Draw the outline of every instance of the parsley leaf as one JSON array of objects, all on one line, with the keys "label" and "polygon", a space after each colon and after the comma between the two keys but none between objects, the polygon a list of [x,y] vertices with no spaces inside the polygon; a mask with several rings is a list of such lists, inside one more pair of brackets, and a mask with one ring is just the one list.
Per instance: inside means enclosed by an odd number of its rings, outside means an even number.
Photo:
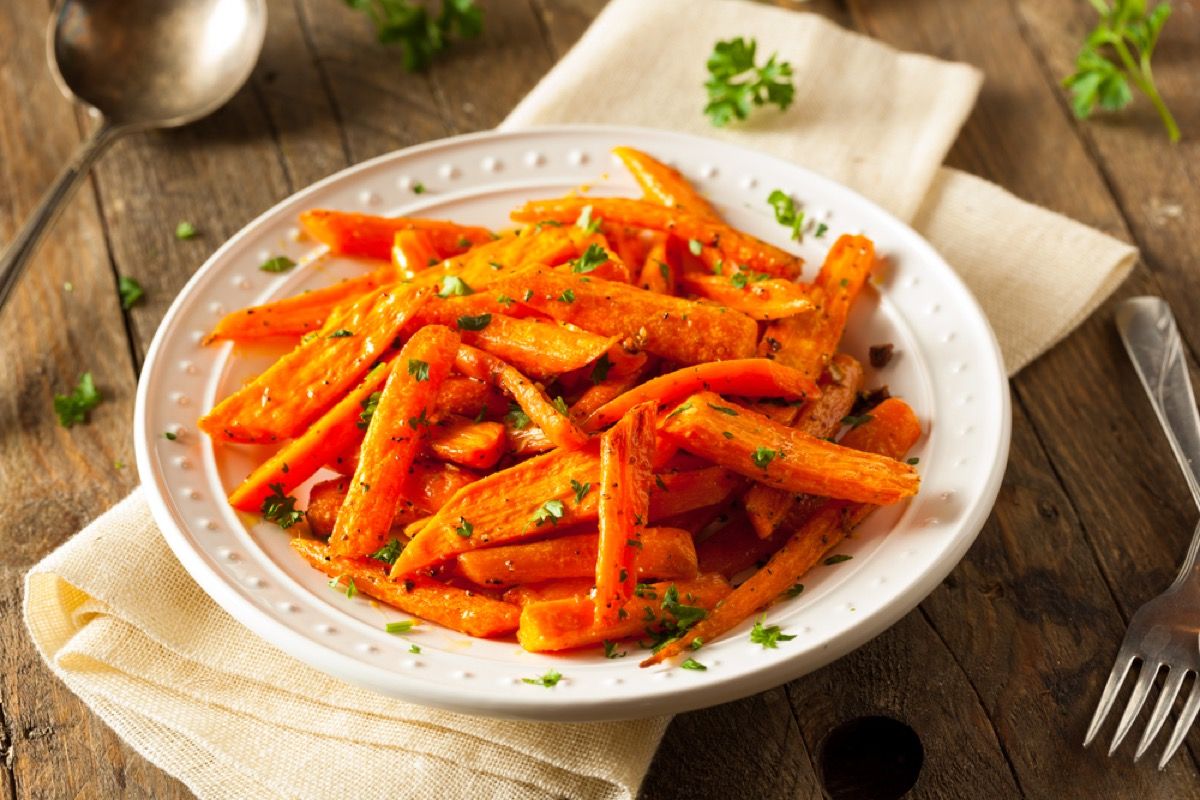
[{"label": "parsley leaf", "polygon": [[421,654],[421,648],[415,644],[411,644],[410,647],[409,652],[413,654]]},{"label": "parsley leaf", "polygon": [[102,397],[96,388],[90,372],[86,372],[81,375],[75,388],[70,395],[55,395],[53,401],[54,409],[62,426],[68,428],[87,421],[88,412],[96,407],[100,402]]},{"label": "parsley leaf", "polygon": [[404,544],[400,542],[398,538],[392,538],[389,542],[368,556],[373,559],[378,560],[389,565],[393,565],[404,549]]},{"label": "parsley leaf", "polygon": [[564,399],[560,396],[556,396],[552,402],[553,407],[561,414],[565,416],[569,416],[569,408]]},{"label": "parsley leaf", "polygon": [[516,301],[504,294],[501,294],[496,297],[496,301],[501,304],[507,307],[513,305]]},{"label": "parsley leaf", "polygon": [[573,303],[576,298],[574,291],[569,288],[562,292],[558,299],[563,302],[568,303]]},{"label": "parsley leaf", "polygon": [[604,352],[595,362],[590,377],[591,381],[594,385],[603,382],[607,377],[610,369],[614,366],[613,362],[609,359],[608,354]]},{"label": "parsley leaf", "polygon": [[738,412],[731,408],[708,403],[708,407],[717,412],[723,414],[730,416],[738,416]]},{"label": "parsley leaf", "polygon": [[[599,232],[602,223],[601,219],[592,220],[592,213],[593,209],[591,205],[586,205],[582,210],[576,222],[577,227],[590,234]],[[590,250],[595,245],[591,245],[588,249]]]},{"label": "parsley leaf", "polygon": [[469,538],[472,536],[474,529],[473,524],[468,521],[465,517],[460,516],[460,524],[455,529],[455,533],[462,538]]},{"label": "parsley leaf", "polygon": [[906,464],[914,466],[919,464],[920,459],[917,457],[911,457],[906,460]]},{"label": "parsley leaf", "polygon": [[[344,590],[345,595],[347,599],[351,599],[358,593],[355,582],[353,577],[349,577]],[[328,582],[329,588],[339,591],[343,591],[340,584],[343,576],[336,576]]]},{"label": "parsley leaf", "polygon": [[296,498],[285,494],[281,483],[272,483],[268,485],[271,492],[264,500],[261,507],[261,512],[265,520],[276,524],[286,530],[304,519],[305,513],[295,508]]},{"label": "parsley leaf", "polygon": [[617,644],[616,642],[605,640],[603,643],[605,659],[613,659],[627,656],[627,651],[616,652]]},{"label": "parsley leaf", "polygon": [[410,73],[426,69],[435,57],[448,47],[450,36],[455,33],[465,38],[477,37],[482,29],[482,12],[472,0],[443,0],[440,14],[435,19],[421,6],[408,0],[344,0],[347,6],[364,13],[373,23],[379,42],[386,44],[397,44],[401,47],[403,68]]},{"label": "parsley leaf", "polygon": [[771,192],[767,201],[773,208],[776,221],[780,224],[791,228],[791,238],[797,241],[803,241],[803,228],[805,216],[803,211],[798,211],[794,199],[782,190],[776,189]]},{"label": "parsley leaf", "polygon": [[143,288],[138,281],[130,277],[124,276],[120,276],[118,280],[118,291],[122,308],[128,310],[145,296]]},{"label": "parsley leaf", "polygon": [[557,685],[563,677],[558,671],[551,669],[539,678],[523,678],[522,681],[527,684],[538,685],[551,688]]},{"label": "parsley leaf", "polygon": [[466,315],[458,317],[457,322],[457,327],[462,330],[473,331],[478,331],[482,330],[488,326],[492,319],[492,315],[486,312],[475,316]]},{"label": "parsley leaf", "polygon": [[510,403],[509,410],[505,416],[505,419],[514,430],[523,430],[531,424],[531,419],[517,403]]},{"label": "parsley leaf", "polygon": [[179,240],[187,240],[193,238],[198,235],[198,231],[193,224],[187,221],[180,221],[177,226],[174,233],[175,237]]},{"label": "parsley leaf", "polygon": [[852,559],[852,556],[844,554],[836,554],[826,558],[823,562],[824,565],[833,565],[847,561]]},{"label": "parsley leaf", "polygon": [[570,482],[572,488],[575,493],[576,503],[578,504],[582,502],[590,490],[591,486],[590,482],[581,483],[572,478]]},{"label": "parsley leaf", "polygon": [[804,590],[804,585],[798,582],[785,591],[785,596],[791,598],[800,595]]},{"label": "parsley leaf", "polygon": [[773,54],[761,68],[755,65],[757,42],[753,39],[747,41],[740,36],[734,39],[717,42],[707,61],[707,68],[711,78],[705,83],[708,101],[704,111],[713,127],[724,127],[735,119],[745,121],[754,106],[762,106],[768,103],[776,105],[782,110],[786,110],[792,102],[795,90],[793,83],[791,64],[777,60],[777,54]]},{"label": "parsley leaf", "polygon": [[347,329],[339,329],[332,332],[326,336],[327,339],[346,338],[353,337],[354,333]]},{"label": "parsley leaf", "polygon": [[561,500],[553,499],[545,502],[537,511],[534,516],[535,525],[540,526],[548,522],[553,525],[557,525],[559,520],[564,516],[565,510],[565,505]]},{"label": "parsley leaf", "polygon": [[410,633],[416,624],[416,620],[404,620],[386,623],[385,628],[385,632],[392,634]]},{"label": "parsley leaf", "polygon": [[684,661],[679,666],[684,669],[698,671],[706,671],[707,667],[694,659],[690,657]]},{"label": "parsley leaf", "polygon": [[409,375],[414,377],[417,382],[425,382],[429,380],[429,364],[422,360],[409,358],[407,365],[407,370]]},{"label": "parsley leaf", "polygon": [[288,272],[296,266],[296,262],[285,256],[276,256],[265,261],[259,266],[259,270],[267,272],[278,273]]},{"label": "parsley leaf", "polygon": [[759,644],[765,649],[776,649],[778,642],[794,640],[795,635],[784,635],[778,625],[764,626],[765,613],[755,623],[750,634],[750,642]]},{"label": "parsley leaf", "polygon": [[474,290],[464,281],[459,276],[449,275],[443,278],[442,286],[438,293],[438,296],[444,298],[452,296],[467,296],[473,294]]},{"label": "parsley leaf", "polygon": [[751,455],[751,461],[759,468],[765,470],[768,466],[778,455],[777,451],[759,445]]},{"label": "parsley leaf", "polygon": [[372,393],[360,403],[361,410],[357,423],[357,427],[365,430],[369,425],[371,419],[376,410],[382,394],[381,390]]},{"label": "parsley leaf", "polygon": [[608,261],[608,256],[604,249],[597,244],[593,243],[588,246],[578,258],[570,262],[572,268],[572,272],[579,274],[587,273],[591,272]]}]

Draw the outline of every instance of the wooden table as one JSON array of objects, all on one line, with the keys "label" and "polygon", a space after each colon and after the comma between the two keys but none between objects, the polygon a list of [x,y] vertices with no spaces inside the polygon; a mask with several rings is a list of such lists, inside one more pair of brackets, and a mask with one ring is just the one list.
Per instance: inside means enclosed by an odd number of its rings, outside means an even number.
[{"label": "wooden table", "polygon": [[[483,41],[458,48],[426,75],[406,76],[393,53],[375,43],[361,20],[335,0],[271,0],[266,50],[249,86],[214,117],[182,131],[128,138],[109,153],[61,219],[0,322],[0,493],[6,499],[0,541],[0,797],[185,797],[188,790],[126,747],[43,667],[24,633],[19,612],[22,571],[136,485],[130,429],[136,376],[152,334],[177,291],[214,248],[259,213],[295,190],[346,165],[417,142],[494,126],[579,35],[604,0],[492,0]],[[820,797],[829,733],[845,721],[880,714],[903,722],[918,734],[925,758],[912,798],[1200,798],[1200,735],[1195,732],[1164,774],[1130,760],[1131,741],[1115,759],[1078,746],[1130,614],[1169,583],[1197,516],[1188,492],[1113,331],[1111,300],[1075,333],[1013,380],[1013,447],[996,511],[964,561],[922,605],[882,636],[820,672],[753,698],[675,718],[646,780],[644,797]],[[1145,101],[1107,122],[1077,123],[1058,84],[1094,16],[1086,0],[848,0],[795,3],[899,47],[976,64],[988,75],[982,96],[949,157],[950,164],[990,179],[1023,197],[1137,244],[1145,259],[1113,299],[1149,292],[1170,298],[1193,354],[1200,343],[1200,236],[1200,2],[1177,0],[1155,62],[1159,84],[1190,140],[1171,148]],[[8,241],[89,123],[59,95],[44,63],[47,0],[7,0],[0,10],[0,241]],[[85,370],[92,371],[106,398],[87,426],[59,428],[50,405]],[[116,292],[117,275],[133,275],[147,290],[146,302],[123,313]],[[866,740],[847,738],[854,754],[891,753],[892,739]],[[186,218],[202,231],[194,241],[175,241],[174,226]],[[849,782],[835,778],[828,784],[835,797],[866,797]],[[894,772],[864,766],[858,777]]]}]

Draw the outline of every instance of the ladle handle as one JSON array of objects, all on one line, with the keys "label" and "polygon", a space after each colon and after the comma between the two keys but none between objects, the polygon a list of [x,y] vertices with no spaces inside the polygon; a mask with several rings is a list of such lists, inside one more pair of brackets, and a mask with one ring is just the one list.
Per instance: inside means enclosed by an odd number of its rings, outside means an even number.
[{"label": "ladle handle", "polygon": [[0,313],[2,313],[10,295],[47,229],[56,218],[62,207],[86,176],[95,161],[119,134],[118,129],[103,120],[100,125],[81,143],[72,159],[60,173],[41,199],[29,218],[0,257]]}]

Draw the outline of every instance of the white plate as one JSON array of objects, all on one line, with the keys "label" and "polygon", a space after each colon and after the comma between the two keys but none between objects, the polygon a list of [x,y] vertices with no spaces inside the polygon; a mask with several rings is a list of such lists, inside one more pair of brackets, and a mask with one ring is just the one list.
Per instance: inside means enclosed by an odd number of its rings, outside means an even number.
[{"label": "white plate", "polygon": [[[459,137],[407,149],[347,169],[296,194],[259,217],[219,249],[185,287],[168,312],[152,344],[139,385],[135,425],[138,468],[156,521],[184,567],[217,602],[255,633],[320,670],[395,697],[466,713],[557,721],[620,719],[686,711],[759,692],[814,670],[871,639],[919,603],[959,561],[981,528],[998,493],[1011,434],[1008,387],[997,343],[973,297],[932,248],[907,226],[845,187],[775,158],[720,142],[653,130],[607,127],[563,127]],[[296,234],[297,214],[312,207],[443,217],[500,228],[508,210],[527,199],[556,196],[585,183],[593,194],[636,195],[635,184],[609,153],[619,143],[639,147],[677,166],[712,200],[733,224],[779,246],[794,247],[764,201],[774,187],[792,192],[830,232],[818,240],[810,232],[801,248],[811,274],[838,233],[863,232],[873,238],[886,263],[876,287],[865,292],[852,315],[844,348],[865,363],[869,344],[894,342],[897,355],[888,367],[868,377],[868,386],[886,384],[914,406],[927,433],[912,454],[920,457],[921,493],[907,504],[879,511],[836,551],[854,559],[810,572],[801,595],[772,607],[767,619],[797,637],[770,651],[748,641],[749,622],[702,650],[703,673],[662,666],[640,670],[636,647],[625,658],[606,660],[598,648],[566,657],[526,653],[515,642],[474,640],[427,623],[406,637],[386,634],[383,622],[407,617],[359,597],[349,600],[289,551],[286,532],[229,508],[224,496],[261,456],[253,448],[215,447],[194,426],[199,414],[269,362],[272,351],[234,353],[230,345],[201,347],[201,338],[226,311],[295,293],[368,268],[360,262],[329,258]],[[260,271],[259,263],[282,253],[302,263],[284,276]],[[565,676],[554,689],[521,682],[552,668]],[[428,190],[420,195],[411,191],[417,180]]]}]

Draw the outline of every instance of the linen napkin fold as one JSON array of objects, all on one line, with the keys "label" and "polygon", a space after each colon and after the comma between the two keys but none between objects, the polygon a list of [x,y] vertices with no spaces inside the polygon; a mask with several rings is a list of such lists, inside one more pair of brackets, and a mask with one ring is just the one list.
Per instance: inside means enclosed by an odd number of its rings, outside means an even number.
[{"label": "linen napkin fold", "polygon": [[[301,664],[254,636],[210,600],[180,567],[155,527],[139,489],[33,568],[27,577],[24,612],[33,640],[53,671],[135,749],[183,782],[201,798],[324,798],[338,796],[529,798],[630,798],[635,796],[668,720],[578,725],[508,722],[463,716],[395,701],[338,681]],[[984,305],[1014,370],[1073,328],[1125,275],[1136,256],[1131,247],[1018,200],[981,180],[939,167],[978,90],[979,74],[969,67],[898,52],[810,15],[725,0],[614,0],[576,46],[511,115],[505,127],[566,122],[628,123],[697,132],[746,143],[835,177],[917,225],[956,267]],[[736,35],[758,38],[761,53],[776,51],[796,69],[797,99],[786,115],[767,110],[722,132],[709,128],[701,113],[704,61],[714,41]],[[686,36],[663,37],[681,18],[689,21]],[[996,233],[1023,230],[1021,242]]]}]

